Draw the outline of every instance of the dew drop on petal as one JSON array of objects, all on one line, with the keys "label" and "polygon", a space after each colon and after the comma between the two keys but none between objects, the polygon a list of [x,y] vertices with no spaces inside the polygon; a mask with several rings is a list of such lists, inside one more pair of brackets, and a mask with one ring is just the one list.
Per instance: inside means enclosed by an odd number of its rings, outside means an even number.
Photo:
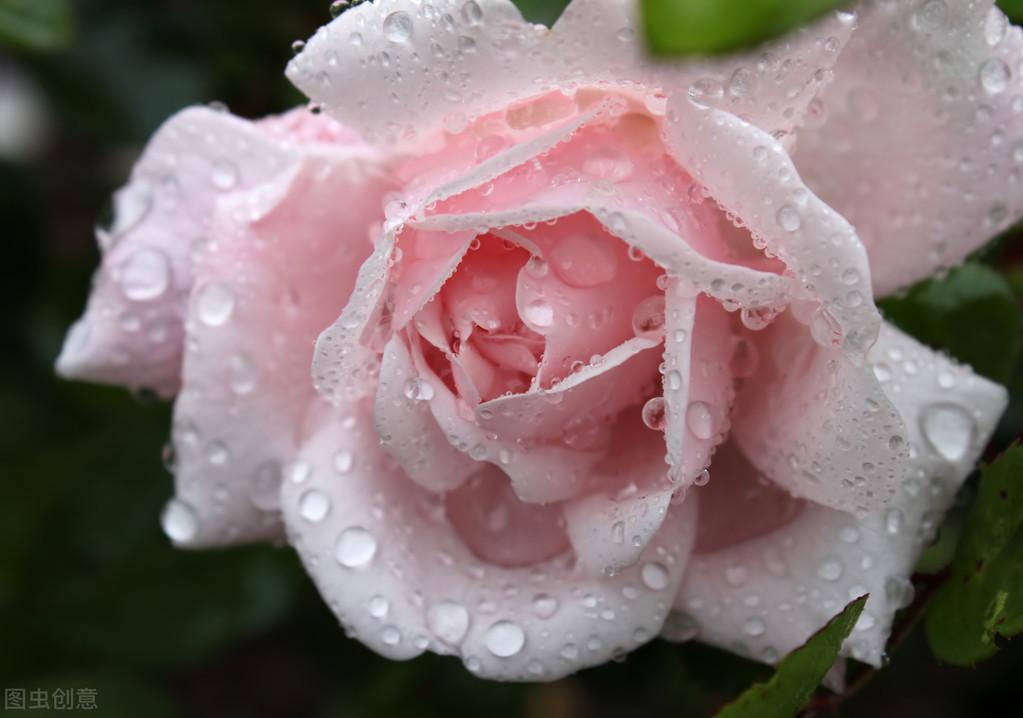
[{"label": "dew drop on petal", "polygon": [[632,320],[632,329],[637,337],[658,341],[663,337],[665,329],[665,308],[666,302],[663,295],[653,295],[639,302],[633,313]]},{"label": "dew drop on petal", "polygon": [[165,254],[157,249],[143,248],[134,252],[120,267],[118,276],[121,289],[128,299],[134,301],[148,301],[159,297],[167,291],[170,280],[170,264]]},{"label": "dew drop on petal", "polygon": [[377,550],[377,541],[371,533],[362,527],[350,527],[340,534],[335,549],[335,557],[338,563],[347,568],[358,568],[368,565],[375,555]]},{"label": "dew drop on petal", "polygon": [[175,543],[183,543],[194,539],[198,531],[198,518],[194,509],[188,504],[176,498],[172,498],[165,505],[160,518],[161,527],[165,534]]},{"label": "dew drop on petal", "polygon": [[385,37],[392,42],[400,44],[408,43],[411,37],[413,32],[413,24],[411,16],[407,12],[401,11],[390,13],[384,20],[383,25],[383,29]]},{"label": "dew drop on petal", "polygon": [[317,490],[309,490],[302,495],[299,502],[299,513],[302,518],[310,522],[315,523],[322,521],[329,514],[331,507],[331,501],[327,495]]},{"label": "dew drop on petal", "polygon": [[504,658],[514,656],[521,651],[525,643],[525,633],[521,626],[510,621],[499,621],[491,626],[487,631],[484,640],[487,649],[495,656]]},{"label": "dew drop on petal", "polygon": [[523,319],[527,325],[531,328],[541,333],[552,328],[554,321],[554,309],[550,303],[542,299],[538,299],[531,302],[524,308],[523,315]]},{"label": "dew drop on petal", "polygon": [[652,430],[659,431],[663,430],[666,424],[666,403],[663,397],[653,397],[644,404],[642,411],[642,419],[645,425]]},{"label": "dew drop on petal", "polygon": [[711,407],[705,402],[697,401],[689,404],[686,413],[686,422],[690,432],[698,439],[705,440],[712,438],[715,432],[714,419]]},{"label": "dew drop on petal", "polygon": [[580,234],[571,234],[557,241],[551,250],[550,262],[559,278],[569,286],[581,288],[587,288],[610,282],[617,274],[617,259],[612,244],[603,237]]},{"label": "dew drop on petal", "polygon": [[955,404],[940,403],[927,406],[922,412],[920,418],[920,427],[926,441],[937,453],[950,462],[960,461],[972,446],[976,429],[975,421],[965,409]]},{"label": "dew drop on petal", "polygon": [[196,310],[198,318],[202,323],[212,327],[220,326],[226,323],[233,313],[236,301],[235,296],[231,289],[221,283],[212,283],[203,287],[199,292],[197,299]]},{"label": "dew drop on petal", "polygon": [[404,386],[404,395],[409,399],[415,401],[430,401],[434,396],[435,392],[433,387],[427,380],[414,377],[408,380]]},{"label": "dew drop on petal", "polygon": [[441,640],[448,644],[457,645],[463,640],[469,628],[470,618],[468,611],[464,606],[455,602],[445,601],[433,605],[427,611],[427,625],[430,631]]},{"label": "dew drop on petal", "polygon": [[643,565],[640,572],[640,576],[644,585],[651,590],[656,591],[664,590],[668,586],[669,580],[669,574],[664,565],[657,562],[650,562]]}]

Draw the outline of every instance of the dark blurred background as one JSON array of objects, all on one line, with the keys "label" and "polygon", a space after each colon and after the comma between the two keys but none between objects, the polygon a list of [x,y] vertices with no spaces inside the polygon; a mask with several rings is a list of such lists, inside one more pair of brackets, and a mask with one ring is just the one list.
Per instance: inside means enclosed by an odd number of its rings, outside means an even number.
[{"label": "dark blurred background", "polygon": [[[0,48],[0,139],[0,163],[0,230],[3,246],[0,298],[4,326],[0,350],[0,689],[93,688],[100,716],[416,716],[478,714],[493,716],[706,716],[766,670],[706,647],[655,642],[624,660],[554,684],[508,685],[475,680],[453,659],[428,656],[404,664],[386,661],[344,637],[289,548],[262,547],[193,554],[173,550],[158,527],[158,514],[173,485],[160,460],[169,425],[169,406],[125,391],[57,381],[51,369],[65,331],[82,309],[97,256],[92,227],[149,135],[165,117],[187,104],[223,101],[237,114],[253,117],[281,111],[303,101],[282,75],[294,39],[307,37],[329,18],[326,0],[77,0],[71,25],[31,46]],[[999,713],[1023,697],[1018,678],[1023,670],[1023,640],[975,671],[936,665],[917,629],[894,652],[892,664],[840,705],[843,716],[959,717]],[[535,19],[551,19],[556,4],[526,1]],[[1012,424],[1004,429],[1002,443],[1017,432]]]}]

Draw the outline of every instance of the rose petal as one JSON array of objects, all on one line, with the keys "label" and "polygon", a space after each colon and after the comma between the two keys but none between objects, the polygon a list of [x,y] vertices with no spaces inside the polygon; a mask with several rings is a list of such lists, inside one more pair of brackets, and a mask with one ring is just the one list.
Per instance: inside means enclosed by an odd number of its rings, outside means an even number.
[{"label": "rose petal", "polygon": [[[371,140],[403,147],[434,142],[442,128],[458,128],[483,115],[552,90],[607,84],[647,89],[654,108],[665,94],[687,95],[691,90],[757,121],[767,131],[787,131],[798,122],[852,29],[851,15],[835,14],[760,51],[714,62],[667,62],[651,60],[639,37],[635,4],[624,0],[575,0],[551,30],[526,23],[510,0],[440,0],[424,6],[408,0],[391,0],[354,7],[316,33],[289,66],[287,76],[314,101]],[[416,107],[415,122],[395,114],[395,107]]]},{"label": "rose petal", "polygon": [[853,512],[877,511],[889,502],[907,473],[907,424],[870,369],[853,365],[839,348],[824,348],[813,341],[805,328],[786,313],[756,337],[760,348],[760,369],[740,391],[732,436],[757,469],[793,494],[835,509]]},{"label": "rose petal", "polygon": [[700,109],[687,100],[673,100],[670,105],[673,116],[665,137],[670,150],[708,193],[737,217],[811,289],[821,304],[822,321],[835,325],[835,332],[818,336],[823,343],[840,343],[855,357],[862,358],[876,338],[881,319],[873,303],[866,253],[852,227],[844,218],[811,193],[799,177],[785,149],[773,137],[733,115],[717,110]]},{"label": "rose petal", "polygon": [[[324,597],[348,632],[384,656],[406,659],[427,650],[460,656],[470,670],[483,677],[508,680],[554,679],[584,667],[603,663],[622,650],[631,650],[657,633],[664,619],[664,608],[680,582],[694,534],[695,504],[670,509],[661,538],[653,540],[638,563],[612,578],[589,575],[567,556],[524,568],[508,568],[478,560],[444,517],[434,497],[406,480],[381,451],[371,427],[369,407],[357,404],[341,414],[340,425],[325,421],[302,447],[301,456],[313,469],[302,483],[284,482],[282,504],[290,537]],[[339,450],[353,458],[347,472],[339,477],[332,465]]]},{"label": "rose petal", "polygon": [[868,250],[875,294],[886,295],[956,263],[1023,214],[1023,196],[1017,188],[1023,151],[1023,76],[1023,34],[990,1],[977,2],[861,3],[859,28],[834,69],[836,80],[822,92],[824,122],[799,129],[795,159],[809,187],[849,220]]},{"label": "rose petal", "polygon": [[[686,616],[676,616],[669,625],[685,626],[701,640],[770,663],[802,643],[852,598],[869,592],[871,599],[841,653],[880,667],[895,611],[912,598],[909,578],[919,554],[928,543],[961,484],[971,471],[1006,405],[1006,391],[919,344],[887,324],[869,358],[891,371],[882,385],[907,426],[906,443],[913,446],[912,470],[887,507],[876,507],[863,519],[822,506],[807,504],[788,524],[757,537],[741,537],[738,543],[694,557],[675,605]],[[764,497],[738,502],[732,493],[732,522],[739,525],[764,511]],[[708,496],[731,483],[754,480],[753,475],[730,477],[714,463],[710,485],[701,491],[709,506],[717,503]]]},{"label": "rose petal", "polygon": [[[287,460],[295,453],[300,423],[314,394],[309,377],[313,340],[348,298],[359,264],[370,253],[369,230],[388,182],[372,164],[336,151],[329,155],[311,156],[272,184],[220,200],[209,235],[213,243],[196,264],[196,289],[191,299],[187,323],[188,345],[184,360],[184,387],[175,406],[176,498],[194,513],[195,530],[169,533],[178,545],[197,547],[267,538],[279,534],[279,484]],[[350,198],[351,205],[332,201],[340,195]]]},{"label": "rose petal", "polygon": [[133,170],[130,182],[114,196],[116,215],[112,229],[97,233],[103,256],[84,315],[69,334],[56,366],[62,376],[153,390],[163,396],[172,396],[179,387],[184,330],[182,319],[193,284],[194,261],[203,253],[217,199],[253,188],[288,170],[302,156],[292,142],[263,130],[259,125],[203,107],[193,107],[175,114],[156,132]]}]

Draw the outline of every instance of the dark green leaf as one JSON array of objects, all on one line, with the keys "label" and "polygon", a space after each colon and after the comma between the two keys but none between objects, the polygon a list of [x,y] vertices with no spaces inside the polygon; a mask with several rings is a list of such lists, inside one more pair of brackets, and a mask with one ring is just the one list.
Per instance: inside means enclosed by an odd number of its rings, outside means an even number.
[{"label": "dark green leaf", "polygon": [[8,46],[36,50],[54,50],[65,46],[70,42],[73,32],[73,20],[70,0],[0,0],[0,46]]},{"label": "dark green leaf", "polygon": [[532,22],[545,24],[549,26],[560,16],[564,9],[568,4],[570,0],[514,0],[524,17],[528,20]]},{"label": "dark green leaf", "polygon": [[844,0],[642,0],[643,19],[649,44],[655,53],[668,55],[721,53],[750,47],[786,32],[844,4]]},{"label": "dark green leaf", "polygon": [[842,643],[852,630],[866,603],[867,596],[862,596],[846,606],[844,610],[799,648],[787,655],[779,664],[774,674],[767,682],[755,684],[745,691],[741,696],[718,713],[718,718],[790,718],[804,706],[835,661]]},{"label": "dark green leaf", "polygon": [[1014,22],[1018,23],[1023,22],[1023,0],[999,0],[998,5],[1010,18]]},{"label": "dark green leaf", "polygon": [[1021,312],[1011,286],[997,271],[980,264],[970,263],[950,271],[945,278],[927,281],[916,286],[903,297],[886,299],[879,304],[886,317],[902,329],[924,343],[946,352],[959,361],[970,365],[979,373],[997,382],[1006,383],[1014,367],[1020,347],[1021,327]]},{"label": "dark green leaf", "polygon": [[997,640],[1023,632],[1023,494],[1023,448],[1016,444],[983,470],[978,495],[967,518],[952,567],[951,577],[933,599],[926,621],[927,636],[933,651],[942,660],[959,665],[971,665],[996,653],[998,649]]}]

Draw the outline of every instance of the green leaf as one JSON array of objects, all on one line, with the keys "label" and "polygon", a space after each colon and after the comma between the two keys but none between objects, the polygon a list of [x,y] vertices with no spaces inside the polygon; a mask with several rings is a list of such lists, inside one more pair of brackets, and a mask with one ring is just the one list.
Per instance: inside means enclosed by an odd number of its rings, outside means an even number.
[{"label": "green leaf", "polygon": [[70,0],[0,0],[0,46],[10,46],[25,49],[44,51],[59,49],[69,44],[73,34],[73,18]]},{"label": "green leaf", "polygon": [[1009,17],[1014,22],[1018,23],[1023,22],[1023,0],[999,0],[998,5]]},{"label": "green leaf", "polygon": [[950,271],[945,278],[926,281],[914,287],[903,297],[884,299],[879,305],[888,319],[919,340],[973,367],[975,371],[999,383],[1007,383],[1014,368],[1020,348],[1021,328],[1021,313],[1011,285],[996,271],[981,264],[969,263]]},{"label": "green leaf", "polygon": [[844,4],[844,0],[642,0],[643,19],[649,44],[655,53],[669,55],[722,53],[750,47],[784,33]]},{"label": "green leaf", "polygon": [[531,22],[544,24],[550,27],[568,5],[569,0],[514,0],[515,4],[519,9],[525,19]]},{"label": "green leaf", "polygon": [[842,643],[852,630],[864,607],[868,596],[864,595],[848,604],[845,609],[800,647],[789,654],[779,663],[773,676],[767,682],[754,684],[738,698],[718,712],[718,718],[791,718],[805,705],[836,660]]},{"label": "green leaf", "polygon": [[926,631],[932,650],[939,659],[958,665],[972,665],[996,653],[999,647],[997,641],[1023,632],[1023,493],[1023,448],[1016,444],[983,470],[977,497],[967,518],[948,580],[935,595],[927,616]]}]

